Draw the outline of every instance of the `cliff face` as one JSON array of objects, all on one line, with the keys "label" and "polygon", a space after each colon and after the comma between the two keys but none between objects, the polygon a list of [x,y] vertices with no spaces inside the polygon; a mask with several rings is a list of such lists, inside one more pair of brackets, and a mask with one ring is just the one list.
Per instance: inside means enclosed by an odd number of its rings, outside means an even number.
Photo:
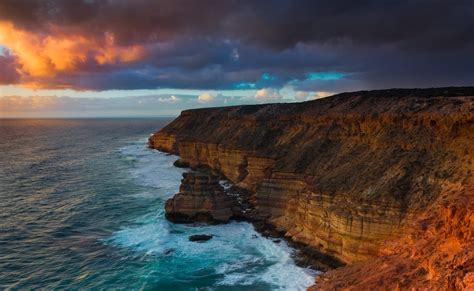
[{"label": "cliff face", "polygon": [[[440,210],[441,196],[456,197],[470,184],[472,174],[474,129],[474,88],[444,88],[424,90],[392,90],[346,93],[323,99],[295,104],[274,104],[191,110],[182,112],[181,116],[150,138],[150,147],[180,155],[182,161],[194,166],[206,165],[224,175],[235,184],[254,193],[253,202],[257,216],[272,224],[294,240],[308,245],[348,263],[361,262],[387,251],[386,242],[408,237],[414,233],[413,225],[425,214]],[[460,240],[472,242],[472,231],[467,231]],[[464,211],[472,213],[470,208]],[[467,228],[473,228],[472,222]]]},{"label": "cliff face", "polygon": [[404,226],[409,229],[405,236],[398,237],[382,246],[379,256],[366,261],[359,262],[345,267],[333,270],[320,276],[312,290],[331,290],[347,288],[361,290],[374,290],[379,288],[405,290],[414,288],[440,290],[474,290],[474,181],[471,177],[467,185],[461,185],[457,183],[446,185],[446,189],[430,207],[415,220]]}]

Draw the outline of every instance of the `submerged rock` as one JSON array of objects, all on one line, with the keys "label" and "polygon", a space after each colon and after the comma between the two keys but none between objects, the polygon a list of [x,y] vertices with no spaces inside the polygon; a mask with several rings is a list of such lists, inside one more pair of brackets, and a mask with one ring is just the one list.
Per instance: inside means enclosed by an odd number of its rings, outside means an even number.
[{"label": "submerged rock", "polygon": [[210,240],[213,236],[214,235],[199,234],[197,235],[193,235],[189,236],[189,241],[196,242],[201,242]]},{"label": "submerged rock", "polygon": [[169,255],[175,251],[175,249],[173,248],[167,248],[169,249],[165,249],[163,252],[164,255]]}]

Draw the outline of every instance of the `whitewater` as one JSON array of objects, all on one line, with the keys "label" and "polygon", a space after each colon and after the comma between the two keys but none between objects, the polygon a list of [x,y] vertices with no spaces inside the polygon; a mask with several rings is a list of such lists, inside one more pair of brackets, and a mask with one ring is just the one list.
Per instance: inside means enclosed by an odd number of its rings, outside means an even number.
[{"label": "whitewater", "polygon": [[[293,250],[285,242],[263,237],[247,222],[237,222],[221,225],[187,225],[171,223],[164,218],[164,203],[178,191],[184,170],[172,166],[177,157],[147,148],[147,136],[165,125],[170,119],[48,119],[42,120],[26,119],[22,120],[0,120],[0,152],[2,156],[0,160],[0,289],[68,289],[187,290],[303,290],[314,282],[315,272],[295,265],[292,258]],[[213,234],[214,238],[204,243],[190,242],[188,237],[194,234]]]},{"label": "whitewater", "polygon": [[[191,225],[175,224],[166,220],[164,214],[164,206],[136,219],[136,226],[124,228],[117,232],[109,239],[110,243],[127,248],[139,254],[146,254],[155,259],[157,265],[150,272],[156,272],[158,268],[162,279],[172,285],[174,280],[177,284],[191,285],[194,280],[203,280],[210,283],[210,287],[218,289],[225,287],[245,287],[253,289],[292,290],[304,290],[314,282],[314,271],[296,266],[291,256],[294,251],[285,241],[266,238],[256,232],[251,224],[246,222],[233,222],[222,225],[213,225],[195,224]],[[130,164],[129,172],[135,183],[150,188],[146,192],[138,193],[130,198],[137,199],[158,198],[165,201],[178,192],[184,169],[174,167],[173,164],[179,157],[147,148],[145,138],[120,149],[124,159]],[[199,243],[189,241],[188,237],[194,234],[213,234],[213,238],[207,242]]]}]

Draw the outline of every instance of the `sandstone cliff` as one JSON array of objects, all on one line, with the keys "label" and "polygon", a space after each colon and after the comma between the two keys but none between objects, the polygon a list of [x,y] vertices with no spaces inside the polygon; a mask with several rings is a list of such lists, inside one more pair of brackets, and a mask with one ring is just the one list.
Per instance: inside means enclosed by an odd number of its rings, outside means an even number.
[{"label": "sandstone cliff", "polygon": [[[441,88],[429,89],[368,91],[341,94],[323,99],[293,104],[274,104],[191,110],[182,112],[181,116],[150,138],[150,147],[180,155],[182,161],[193,167],[205,165],[219,172],[236,185],[254,193],[252,199],[256,216],[273,225],[293,240],[305,244],[350,264],[346,267],[334,270],[321,278],[319,284],[328,288],[376,286],[385,282],[387,287],[430,286],[453,287],[466,287],[472,275],[473,230],[471,197],[474,132],[474,88]],[[407,270],[400,262],[399,278],[413,278],[400,285],[401,279],[375,276],[371,279],[363,273],[371,264],[388,264],[379,260],[404,253],[409,259]],[[354,277],[352,281],[337,281],[342,273],[348,278]],[[448,270],[447,264],[454,264],[457,274]],[[357,276],[367,279],[358,285]],[[448,246],[456,246],[454,251]]]}]

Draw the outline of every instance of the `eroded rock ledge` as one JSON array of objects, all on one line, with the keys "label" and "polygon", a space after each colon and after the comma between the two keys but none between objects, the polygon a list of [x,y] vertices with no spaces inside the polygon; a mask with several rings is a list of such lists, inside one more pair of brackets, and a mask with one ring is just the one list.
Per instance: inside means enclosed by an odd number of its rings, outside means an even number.
[{"label": "eroded rock ledge", "polygon": [[[464,288],[473,282],[473,199],[467,198],[472,196],[472,175],[474,159],[474,88],[439,88],[441,89],[389,90],[346,93],[319,100],[294,104],[274,104],[205,109],[183,111],[181,116],[150,138],[150,147],[180,155],[182,164],[198,167],[204,165],[220,173],[236,185],[253,193],[250,199],[256,216],[270,224],[293,240],[312,247],[349,264],[349,266],[334,270],[321,278],[319,284],[325,288],[372,287],[382,284],[387,288],[428,287],[439,288]],[[399,267],[383,272],[375,271],[393,262]],[[198,209],[202,203],[197,203],[189,209]]]}]

